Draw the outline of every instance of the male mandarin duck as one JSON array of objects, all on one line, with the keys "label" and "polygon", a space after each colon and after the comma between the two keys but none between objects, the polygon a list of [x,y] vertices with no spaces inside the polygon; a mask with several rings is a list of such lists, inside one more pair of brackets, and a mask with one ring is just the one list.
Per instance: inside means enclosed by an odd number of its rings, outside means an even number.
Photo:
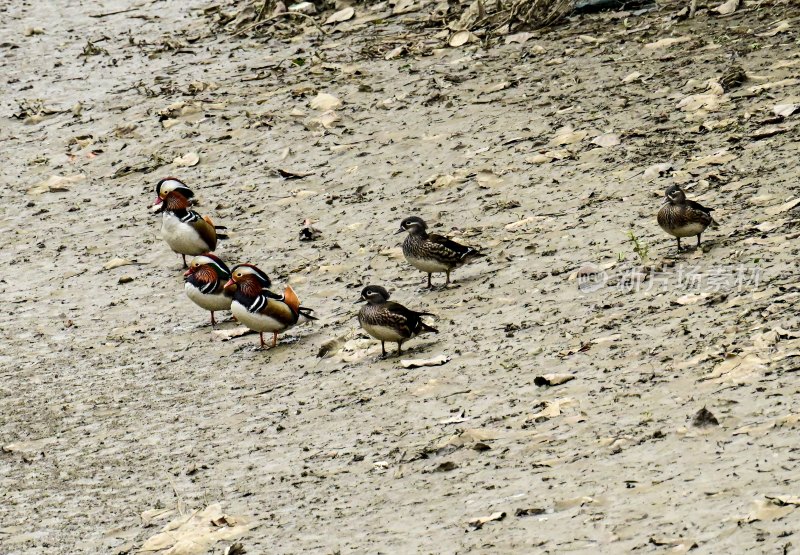
[{"label": "male mandarin duck", "polygon": [[269,290],[271,281],[265,272],[250,264],[240,264],[232,268],[230,280],[225,284],[225,291],[232,295],[231,312],[238,321],[250,329],[259,332],[261,347],[265,346],[263,332],[273,332],[273,347],[277,346],[278,334],[284,332],[297,324],[318,319],[311,315],[312,310],[301,306],[298,298],[291,286],[287,286],[282,296]]},{"label": "male mandarin duck", "polygon": [[195,256],[214,251],[217,245],[218,239],[226,239],[228,236],[217,231],[227,229],[223,226],[215,226],[210,217],[201,215],[190,209],[191,200],[194,196],[193,191],[178,179],[173,177],[167,177],[158,182],[155,189],[157,196],[153,206],[154,213],[162,213],[162,222],[161,233],[163,238],[174,252],[183,255],[183,267],[187,268],[186,255]]},{"label": "male mandarin duck", "polygon": [[214,311],[231,310],[232,296],[224,291],[225,284],[231,277],[230,271],[226,264],[218,257],[210,253],[205,253],[192,259],[188,270],[184,273],[185,291],[190,300],[205,310],[210,311],[212,329],[216,323],[214,315]]}]

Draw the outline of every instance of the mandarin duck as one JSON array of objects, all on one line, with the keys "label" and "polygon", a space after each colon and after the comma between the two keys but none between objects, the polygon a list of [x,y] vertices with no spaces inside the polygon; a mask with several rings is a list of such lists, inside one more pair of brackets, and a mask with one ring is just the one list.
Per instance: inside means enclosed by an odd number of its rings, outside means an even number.
[{"label": "mandarin duck", "polygon": [[452,270],[486,255],[479,252],[473,248],[462,245],[446,237],[436,234],[427,234],[427,225],[420,217],[412,216],[401,221],[400,228],[396,233],[409,232],[402,246],[403,253],[407,261],[416,268],[428,274],[428,288],[432,288],[431,273],[446,273],[446,286],[450,284],[450,274]]},{"label": "mandarin duck", "polygon": [[230,270],[220,258],[210,253],[206,253],[192,259],[189,265],[189,269],[184,273],[185,291],[189,299],[202,308],[210,312],[212,329],[216,324],[214,315],[215,311],[230,310],[232,300],[232,296],[224,291],[224,286],[231,276]]},{"label": "mandarin duck", "polygon": [[227,229],[223,226],[215,226],[210,217],[201,215],[190,209],[194,195],[193,191],[178,179],[171,177],[166,177],[158,182],[155,189],[157,196],[153,205],[153,212],[162,214],[161,235],[173,251],[183,256],[183,268],[187,268],[186,255],[195,256],[214,251],[219,239],[227,239],[228,236],[217,231]]},{"label": "mandarin duck", "polygon": [[303,307],[293,289],[288,284],[282,296],[269,290],[271,281],[265,272],[251,264],[240,264],[231,268],[231,277],[225,285],[225,291],[232,295],[231,312],[238,321],[248,328],[259,333],[261,347],[265,346],[263,332],[273,332],[272,348],[277,346],[278,335],[299,323],[316,320],[311,314],[313,310]]},{"label": "mandarin duck", "polygon": [[435,316],[430,313],[413,311],[398,303],[388,300],[390,295],[386,289],[380,286],[368,286],[363,289],[358,302],[368,302],[358,313],[358,321],[361,326],[370,336],[381,341],[382,355],[386,357],[385,341],[396,342],[398,346],[397,354],[402,353],[402,344],[407,340],[423,333],[438,333],[438,330],[424,323],[420,317],[425,316]]},{"label": "mandarin duck", "polygon": [[717,223],[710,214],[713,209],[707,208],[692,200],[687,200],[685,193],[678,185],[672,185],[666,189],[664,203],[657,215],[657,222],[663,230],[677,239],[678,252],[681,250],[681,238],[697,236],[697,246],[699,249],[701,242],[701,235],[709,226],[716,227]]}]

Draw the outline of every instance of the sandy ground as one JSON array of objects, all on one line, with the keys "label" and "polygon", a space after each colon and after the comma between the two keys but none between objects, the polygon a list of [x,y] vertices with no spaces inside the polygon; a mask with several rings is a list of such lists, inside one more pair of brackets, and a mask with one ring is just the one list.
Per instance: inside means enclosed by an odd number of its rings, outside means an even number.
[{"label": "sandy ground", "polygon": [[[351,21],[293,38],[236,38],[212,26],[207,2],[62,1],[50,8],[9,1],[0,9],[2,188],[0,411],[0,553],[130,553],[179,545],[172,553],[221,553],[237,542],[249,553],[620,553],[624,552],[793,553],[798,549],[798,366],[800,325],[794,309],[800,290],[797,274],[798,117],[774,115],[799,98],[798,5],[752,4],[725,18],[702,9],[694,21],[675,21],[676,5],[656,12],[580,17],[519,44],[449,48],[421,23],[425,12]],[[321,321],[289,332],[275,350],[257,350],[254,335],[224,340],[183,294],[179,260],[158,237],[158,220],[148,210],[156,180],[177,174],[200,193],[201,209],[229,228],[232,236],[217,252],[230,262],[255,262],[281,284],[289,282]],[[442,366],[405,369],[397,357],[380,360],[380,345],[357,332],[353,302],[364,284],[385,284],[400,303],[435,312],[440,333],[408,342],[408,358],[452,357]],[[424,291],[424,276],[403,262],[395,228],[410,213],[488,253],[488,259],[456,271],[454,288]],[[683,183],[691,197],[713,207],[721,228],[706,233],[702,250],[680,253],[654,221],[664,188],[670,183]],[[321,92],[344,102],[328,130],[310,103]],[[750,79],[724,93],[715,82],[735,60]],[[324,235],[315,242],[298,242],[300,221],[315,217]],[[705,406],[720,425],[696,428],[691,419]],[[575,377],[559,386],[535,385],[551,372]],[[173,159],[197,152],[200,164],[181,168]],[[315,357],[322,344],[344,336],[327,358]],[[277,169],[309,175],[286,180]],[[132,264],[103,269],[117,257]],[[581,279],[588,267],[605,272]]]}]

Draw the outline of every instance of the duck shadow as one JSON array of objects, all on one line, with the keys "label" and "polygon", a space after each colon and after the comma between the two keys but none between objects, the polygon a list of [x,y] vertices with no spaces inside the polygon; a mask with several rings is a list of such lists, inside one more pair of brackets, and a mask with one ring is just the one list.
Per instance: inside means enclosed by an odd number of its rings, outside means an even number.
[{"label": "duck shadow", "polygon": [[695,245],[683,246],[678,250],[673,246],[664,256],[664,258],[675,260],[685,258],[686,255],[696,254],[701,255],[708,254],[719,246],[717,241],[709,240],[707,241],[703,241],[700,246]]},{"label": "duck shadow", "polygon": [[404,347],[402,352],[398,353],[397,350],[396,344],[387,344],[387,354],[385,355],[379,354],[374,360],[374,362],[389,361],[397,361],[410,356],[421,355],[429,351],[431,347],[435,346],[439,342],[435,340],[416,343],[412,346]]}]

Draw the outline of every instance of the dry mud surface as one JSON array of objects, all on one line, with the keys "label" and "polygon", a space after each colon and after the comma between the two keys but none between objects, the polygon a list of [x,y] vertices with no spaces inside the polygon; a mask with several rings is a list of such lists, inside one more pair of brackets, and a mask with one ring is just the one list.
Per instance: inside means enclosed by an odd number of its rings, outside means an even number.
[{"label": "dry mud surface", "polygon": [[[238,542],[249,553],[620,553],[624,552],[785,553],[798,550],[798,358],[800,351],[798,252],[798,117],[788,105],[799,102],[798,5],[792,2],[749,3],[725,18],[701,8],[694,20],[677,20],[675,4],[651,12],[582,16],[519,43],[449,48],[414,10],[398,16],[357,7],[355,20],[328,26],[325,38],[305,21],[283,22],[280,36],[236,37],[214,26],[208,2],[63,1],[49,6],[15,0],[0,7],[2,182],[0,450],[0,553],[222,553]],[[228,227],[232,236],[218,251],[228,262],[255,262],[281,284],[290,283],[321,322],[289,331],[277,349],[257,350],[253,334],[224,341],[183,293],[179,260],[158,237],[158,220],[148,210],[156,180],[178,174],[200,194],[200,209]],[[400,303],[437,313],[440,333],[410,341],[405,358],[451,357],[445,365],[408,369],[357,331],[355,298],[366,283],[386,285]],[[397,223],[410,213],[424,216],[436,230],[485,249],[489,257],[454,273],[455,287],[431,291],[401,257]],[[680,253],[654,221],[664,187],[682,183],[691,197],[714,208],[720,227],[705,234],[703,249]],[[315,218],[324,235],[314,243],[297,240],[302,219]],[[749,79],[724,91],[717,82],[734,62]],[[334,116],[310,106],[320,92],[342,100]],[[537,385],[544,374],[570,374],[575,378],[557,386]],[[719,425],[693,426],[692,417],[705,406]],[[325,358],[316,358],[322,344],[343,337]],[[287,29],[308,24],[308,32],[290,39]]]}]

